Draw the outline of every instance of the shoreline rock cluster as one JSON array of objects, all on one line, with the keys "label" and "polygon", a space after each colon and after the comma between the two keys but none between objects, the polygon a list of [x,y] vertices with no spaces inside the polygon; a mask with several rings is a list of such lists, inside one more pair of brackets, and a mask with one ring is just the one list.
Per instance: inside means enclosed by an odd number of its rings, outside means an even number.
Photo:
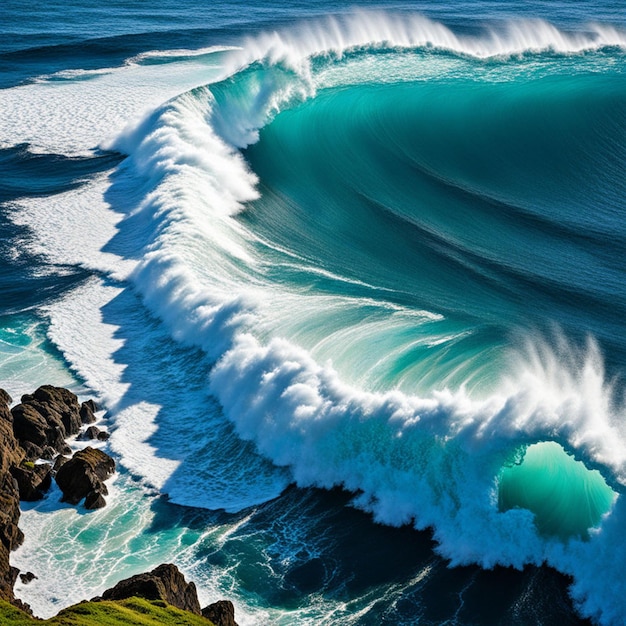
[{"label": "shoreline rock cluster", "polygon": [[[86,508],[99,508],[106,504],[103,497],[108,492],[104,482],[115,471],[115,462],[110,456],[100,450],[88,447],[67,458],[73,452],[66,442],[67,438],[80,433],[83,426],[95,423],[97,407],[92,400],[80,404],[76,395],[64,388],[46,385],[38,388],[34,393],[22,396],[20,403],[11,408],[12,399],[5,390],[0,389],[0,597],[29,612],[29,607],[14,597],[13,588],[20,571],[10,565],[8,554],[23,543],[24,535],[18,526],[20,514],[19,501],[35,501],[43,498],[55,478],[63,494],[63,500],[76,505],[84,498]],[[24,580],[33,580],[33,573],[22,574]]]},{"label": "shoreline rock cluster", "polygon": [[[21,402],[7,412],[10,397],[4,391],[2,397],[4,401],[3,414],[12,424],[13,434],[17,444],[16,449],[22,458],[16,464],[15,459],[9,469],[18,486],[20,501],[35,501],[43,498],[55,478],[63,494],[63,501],[76,504],[86,497],[85,506],[88,510],[106,505],[102,495],[107,495],[107,489],[103,482],[114,473],[115,464],[112,458],[101,450],[89,448],[79,451],[70,459],[72,452],[66,441],[68,437],[78,435],[83,427],[96,421],[95,414],[97,407],[92,399],[79,405],[77,397],[67,389],[47,385],[38,388],[34,393],[22,395]],[[100,430],[92,430],[96,437]]]},{"label": "shoreline rock cluster", "polygon": [[[89,439],[106,440],[109,434],[93,426],[97,405],[91,400],[80,404],[76,395],[64,388],[47,385],[38,388],[34,393],[22,396],[20,403],[11,408],[12,399],[6,391],[0,388],[0,600],[4,600],[31,615],[30,607],[15,597],[13,588],[18,576],[26,583],[37,578],[32,572],[22,574],[10,564],[9,554],[23,543],[24,535],[18,526],[20,515],[20,501],[35,501],[43,498],[55,480],[63,494],[62,501],[72,504],[82,503],[88,509],[96,509],[107,505],[104,497],[108,492],[105,482],[115,472],[115,462],[109,455],[97,448],[87,447],[70,456],[72,452],[65,439],[78,434],[81,440]],[[126,599],[137,596],[152,601],[159,601],[210,620],[217,626],[236,626],[232,602],[220,601],[201,610],[194,582],[187,583],[182,573],[173,564],[163,564],[152,571],[122,581],[91,602]]]}]

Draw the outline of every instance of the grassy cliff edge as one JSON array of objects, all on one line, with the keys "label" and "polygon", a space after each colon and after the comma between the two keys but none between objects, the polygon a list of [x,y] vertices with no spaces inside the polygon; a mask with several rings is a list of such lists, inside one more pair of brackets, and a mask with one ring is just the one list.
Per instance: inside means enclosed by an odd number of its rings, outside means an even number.
[{"label": "grassy cliff edge", "polygon": [[0,623],[4,626],[35,626],[39,624],[53,626],[158,626],[162,625],[193,626],[212,626],[212,622],[205,618],[169,605],[162,601],[150,601],[137,597],[116,601],[83,602],[62,610],[55,616],[47,620],[41,620],[34,618],[7,602],[0,600]]}]

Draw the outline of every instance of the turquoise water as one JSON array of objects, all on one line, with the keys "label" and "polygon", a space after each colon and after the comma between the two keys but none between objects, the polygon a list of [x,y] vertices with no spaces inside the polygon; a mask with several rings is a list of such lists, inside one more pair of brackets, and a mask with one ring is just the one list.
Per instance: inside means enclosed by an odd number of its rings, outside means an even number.
[{"label": "turquoise water", "polygon": [[499,505],[502,511],[517,507],[528,509],[534,513],[538,530],[543,534],[557,536],[564,540],[578,536],[588,537],[588,529],[599,527],[603,516],[610,511],[615,495],[597,470],[591,470],[565,453],[561,447],[551,441],[531,446],[526,450],[521,464],[503,469],[499,483]]},{"label": "turquoise water", "polygon": [[[518,61],[472,61],[418,51],[409,61],[395,53],[345,61],[346,76],[361,76],[361,66],[369,59],[368,83],[347,89],[342,85],[321,90],[315,98],[278,115],[245,154],[261,180],[262,197],[240,219],[261,237],[261,254],[268,253],[272,281],[292,280],[298,287],[357,298],[384,300],[393,305],[431,314],[434,319],[375,336],[379,350],[366,350],[361,344],[374,338],[353,333],[336,342],[325,318],[295,332],[322,362],[331,356],[336,367],[344,359],[332,351],[338,343],[361,359],[357,367],[348,361],[340,372],[349,378],[357,370],[369,385],[425,391],[434,387],[492,386],[503,366],[502,353],[518,328],[545,330],[556,321],[575,337],[582,327],[612,344],[621,319],[620,252],[624,238],[615,227],[617,163],[623,163],[623,91],[612,70],[606,75],[603,57],[578,61],[565,77],[562,59],[534,58]],[[377,85],[376,62],[382,69],[403,62],[401,72],[412,79]],[[337,281],[293,264],[283,250],[305,258],[310,266],[344,278]],[[436,64],[438,74],[413,81],[430,62]],[[607,314],[597,318],[597,302],[605,300]],[[345,330],[336,318],[337,334]],[[593,218],[587,207],[593,197]]]}]

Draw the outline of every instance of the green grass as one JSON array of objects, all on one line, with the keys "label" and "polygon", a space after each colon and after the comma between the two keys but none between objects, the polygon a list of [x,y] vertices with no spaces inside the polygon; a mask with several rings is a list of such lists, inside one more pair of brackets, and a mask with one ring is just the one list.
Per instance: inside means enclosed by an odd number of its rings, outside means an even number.
[{"label": "green grass", "polygon": [[211,626],[212,622],[204,618],[168,605],[160,601],[150,601],[135,597],[126,600],[118,601],[87,602],[75,605],[63,610],[56,616],[44,621],[36,620],[4,601],[0,601],[0,625],[5,626],[36,626],[40,625],[57,626],[158,626],[166,625],[187,626]]},{"label": "green grass", "polygon": [[23,612],[5,601],[0,600],[0,623],[4,626],[21,626],[25,624],[33,624],[36,622]]}]

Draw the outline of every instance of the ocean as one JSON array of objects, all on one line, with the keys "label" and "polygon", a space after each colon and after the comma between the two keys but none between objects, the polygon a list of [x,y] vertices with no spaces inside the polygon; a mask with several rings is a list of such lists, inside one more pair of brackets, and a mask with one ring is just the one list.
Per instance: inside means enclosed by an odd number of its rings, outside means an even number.
[{"label": "ocean", "polygon": [[21,524],[27,538],[11,563],[38,576],[31,584],[16,583],[16,593],[42,618],[163,562],[174,562],[198,587],[202,605],[224,598],[233,600],[239,625],[625,624],[626,620],[626,384],[626,14],[619,2],[605,0],[397,2],[286,2],[87,0],[2,1],[0,12],[0,385],[16,399],[42,384],[63,385],[100,404],[99,425],[112,434],[103,446],[118,462],[106,508],[93,512],[60,503],[56,487],[42,502],[24,503]]}]

